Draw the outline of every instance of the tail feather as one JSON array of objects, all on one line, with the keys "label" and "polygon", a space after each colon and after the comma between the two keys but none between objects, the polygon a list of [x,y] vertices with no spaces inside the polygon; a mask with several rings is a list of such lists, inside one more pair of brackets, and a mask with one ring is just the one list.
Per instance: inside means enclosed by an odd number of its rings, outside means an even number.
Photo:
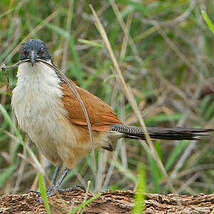
[{"label": "tail feather", "polygon": [[[147,128],[147,129],[149,136],[153,139],[157,139],[176,140],[187,140],[200,139],[201,136],[206,136],[210,134],[212,132],[214,132],[214,129],[193,128],[182,128],[180,127],[170,128],[150,127]],[[143,129],[139,127],[123,125],[124,124],[115,124],[111,126],[111,131],[115,131],[124,134],[124,137],[129,138],[141,139],[145,140],[145,135]]]}]

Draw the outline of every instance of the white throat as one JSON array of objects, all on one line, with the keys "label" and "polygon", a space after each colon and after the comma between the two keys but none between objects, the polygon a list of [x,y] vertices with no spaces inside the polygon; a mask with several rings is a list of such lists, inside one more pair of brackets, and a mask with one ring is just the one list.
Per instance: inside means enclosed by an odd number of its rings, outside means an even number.
[{"label": "white throat", "polygon": [[[38,87],[38,89],[42,89],[42,86],[48,87],[49,90],[50,88],[49,87],[54,87],[59,86],[60,81],[55,72],[55,71],[45,64],[41,62],[37,62],[33,67],[30,63],[26,62],[19,65],[18,70],[17,76],[18,78],[17,83],[17,87],[22,87],[20,88],[26,87],[30,90],[33,89],[34,93],[36,88],[34,87]],[[51,61],[48,62],[51,64]]]},{"label": "white throat", "polygon": [[[19,112],[16,111],[21,107],[20,111],[24,112],[23,105],[31,105],[32,109],[35,105],[39,105],[40,111],[47,110],[47,107],[51,107],[61,96],[62,98],[62,93],[60,84],[60,80],[53,69],[41,62],[37,62],[33,67],[30,63],[26,62],[19,65],[18,70],[17,76],[18,78],[16,87],[13,91],[12,102],[12,107],[13,107],[18,120],[19,122]],[[31,110],[30,109],[25,110]],[[41,112],[36,112],[39,113]]]}]

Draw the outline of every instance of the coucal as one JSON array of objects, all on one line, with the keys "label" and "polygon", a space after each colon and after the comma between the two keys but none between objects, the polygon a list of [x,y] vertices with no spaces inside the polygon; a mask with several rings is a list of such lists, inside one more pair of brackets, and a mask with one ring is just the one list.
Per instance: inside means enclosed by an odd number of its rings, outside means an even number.
[{"label": "coucal", "polygon": [[[30,40],[23,43],[20,54],[20,63],[18,67],[17,79],[17,84],[12,93],[12,107],[20,126],[37,146],[41,152],[53,165],[57,166],[52,183],[57,191],[70,168],[73,169],[80,158],[88,154],[91,150],[91,145],[88,127],[82,107],[68,84],[68,80],[75,86],[84,104],[88,114],[91,126],[95,148],[102,148],[112,150],[111,143],[112,139],[124,137],[127,138],[146,139],[142,128],[132,126],[128,126],[122,123],[109,105],[86,90],[79,87],[60,72],[53,69],[55,66],[52,61],[51,56],[45,43],[40,40]],[[153,139],[180,140],[185,139],[189,140],[198,138],[207,134],[214,129],[188,128],[163,128],[151,127],[147,128],[149,136]],[[56,185],[56,179],[62,163],[67,167]],[[52,67],[47,65],[48,62]]]}]

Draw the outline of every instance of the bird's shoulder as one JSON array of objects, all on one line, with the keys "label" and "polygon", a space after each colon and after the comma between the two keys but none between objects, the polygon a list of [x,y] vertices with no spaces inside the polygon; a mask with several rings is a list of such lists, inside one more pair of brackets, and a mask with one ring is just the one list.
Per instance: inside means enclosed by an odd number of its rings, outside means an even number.
[{"label": "bird's shoulder", "polygon": [[[88,91],[78,86],[72,81],[70,82],[74,85],[78,92],[84,104],[89,116],[90,122],[92,126],[92,129],[96,131],[106,131],[110,129],[110,125],[115,124],[121,123],[117,116],[113,110],[109,105],[99,98]],[[78,99],[76,97],[72,91],[69,85],[65,83],[61,83],[63,94],[62,100],[65,107],[68,113],[70,121],[76,125],[87,126],[87,123],[81,106]]]}]

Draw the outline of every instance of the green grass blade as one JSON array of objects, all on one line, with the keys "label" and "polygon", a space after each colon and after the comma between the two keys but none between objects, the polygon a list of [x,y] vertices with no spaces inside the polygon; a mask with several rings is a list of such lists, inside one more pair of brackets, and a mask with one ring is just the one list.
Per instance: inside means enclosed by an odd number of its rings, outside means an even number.
[{"label": "green grass blade", "polygon": [[168,159],[167,160],[165,167],[165,168],[167,171],[171,168],[174,163],[175,163],[176,159],[186,147],[188,145],[188,141],[182,141],[178,144],[177,144],[170,154]]},{"label": "green grass blade", "polygon": [[134,196],[135,205],[132,211],[133,214],[141,214],[145,208],[145,199],[146,185],[145,166],[143,164],[139,164],[138,175],[138,184],[136,192]]},{"label": "green grass blade", "polygon": [[16,166],[14,165],[12,165],[10,166],[3,171],[0,175],[0,189],[2,187],[7,179],[13,172],[16,168]]},{"label": "green grass blade", "polygon": [[137,183],[137,180],[135,176],[131,171],[130,169],[129,171],[129,169],[122,166],[122,164],[120,164],[117,160],[116,162],[115,160],[114,165],[122,174],[135,183]]},{"label": "green grass blade", "polygon": [[205,113],[204,114],[204,119],[207,121],[211,120],[210,119],[210,117],[211,119],[214,111],[214,102],[213,101],[208,104],[210,105],[207,105],[207,108]]},{"label": "green grass blade", "polygon": [[23,139],[20,132],[19,131],[16,127],[11,119],[10,115],[8,113],[4,107],[4,106],[0,104],[0,112],[3,116],[5,120],[5,121],[11,128],[15,134],[18,140],[17,139],[16,144],[13,148],[12,157],[13,162],[15,163],[16,161],[17,153],[17,149],[18,151],[19,146],[24,144]]},{"label": "green grass blade", "polygon": [[86,44],[84,45],[88,45],[92,47],[96,47],[103,48],[103,45],[100,41],[99,43],[94,41],[93,41],[82,39],[77,40],[81,43]]},{"label": "green grass blade", "polygon": [[13,130],[18,138],[23,143],[22,137],[20,133],[16,127],[15,126],[6,110],[3,105],[0,104],[0,114],[1,112],[5,120],[8,124]]},{"label": "green grass blade", "polygon": [[160,192],[159,183],[162,177],[161,171],[160,170],[156,162],[152,156],[148,147],[145,143],[144,145],[143,145],[148,158],[149,166],[149,167],[151,171],[151,178],[154,189],[155,194]]},{"label": "green grass blade", "polygon": [[45,209],[48,214],[51,214],[50,208],[48,200],[46,187],[45,184],[43,177],[41,173],[39,173],[38,182],[39,180],[39,187],[41,196],[44,203]]},{"label": "green grass blade", "polygon": [[13,7],[15,8],[12,8],[6,11],[1,14],[0,15],[0,19],[9,14],[10,13],[11,13],[16,10],[17,10],[17,7]]},{"label": "green grass blade", "polygon": [[210,96],[206,96],[206,98],[205,96],[201,102],[200,107],[200,114],[202,114],[202,115],[206,113],[207,108],[209,105],[212,99],[212,97]]},{"label": "green grass blade", "polygon": [[176,121],[180,120],[183,116],[183,114],[181,113],[176,113],[174,114],[175,113],[167,115],[165,114],[159,114],[152,117],[148,118],[145,119],[145,123],[150,126],[152,126],[156,124],[161,122],[172,121]]},{"label": "green grass blade", "polygon": [[214,26],[207,14],[205,10],[202,10],[201,12],[204,19],[209,28],[212,32],[214,35]]},{"label": "green grass blade", "polygon": [[69,214],[74,214],[75,213],[86,206],[94,200],[100,197],[101,193],[98,193],[92,197],[88,200],[78,206],[70,211]]}]

